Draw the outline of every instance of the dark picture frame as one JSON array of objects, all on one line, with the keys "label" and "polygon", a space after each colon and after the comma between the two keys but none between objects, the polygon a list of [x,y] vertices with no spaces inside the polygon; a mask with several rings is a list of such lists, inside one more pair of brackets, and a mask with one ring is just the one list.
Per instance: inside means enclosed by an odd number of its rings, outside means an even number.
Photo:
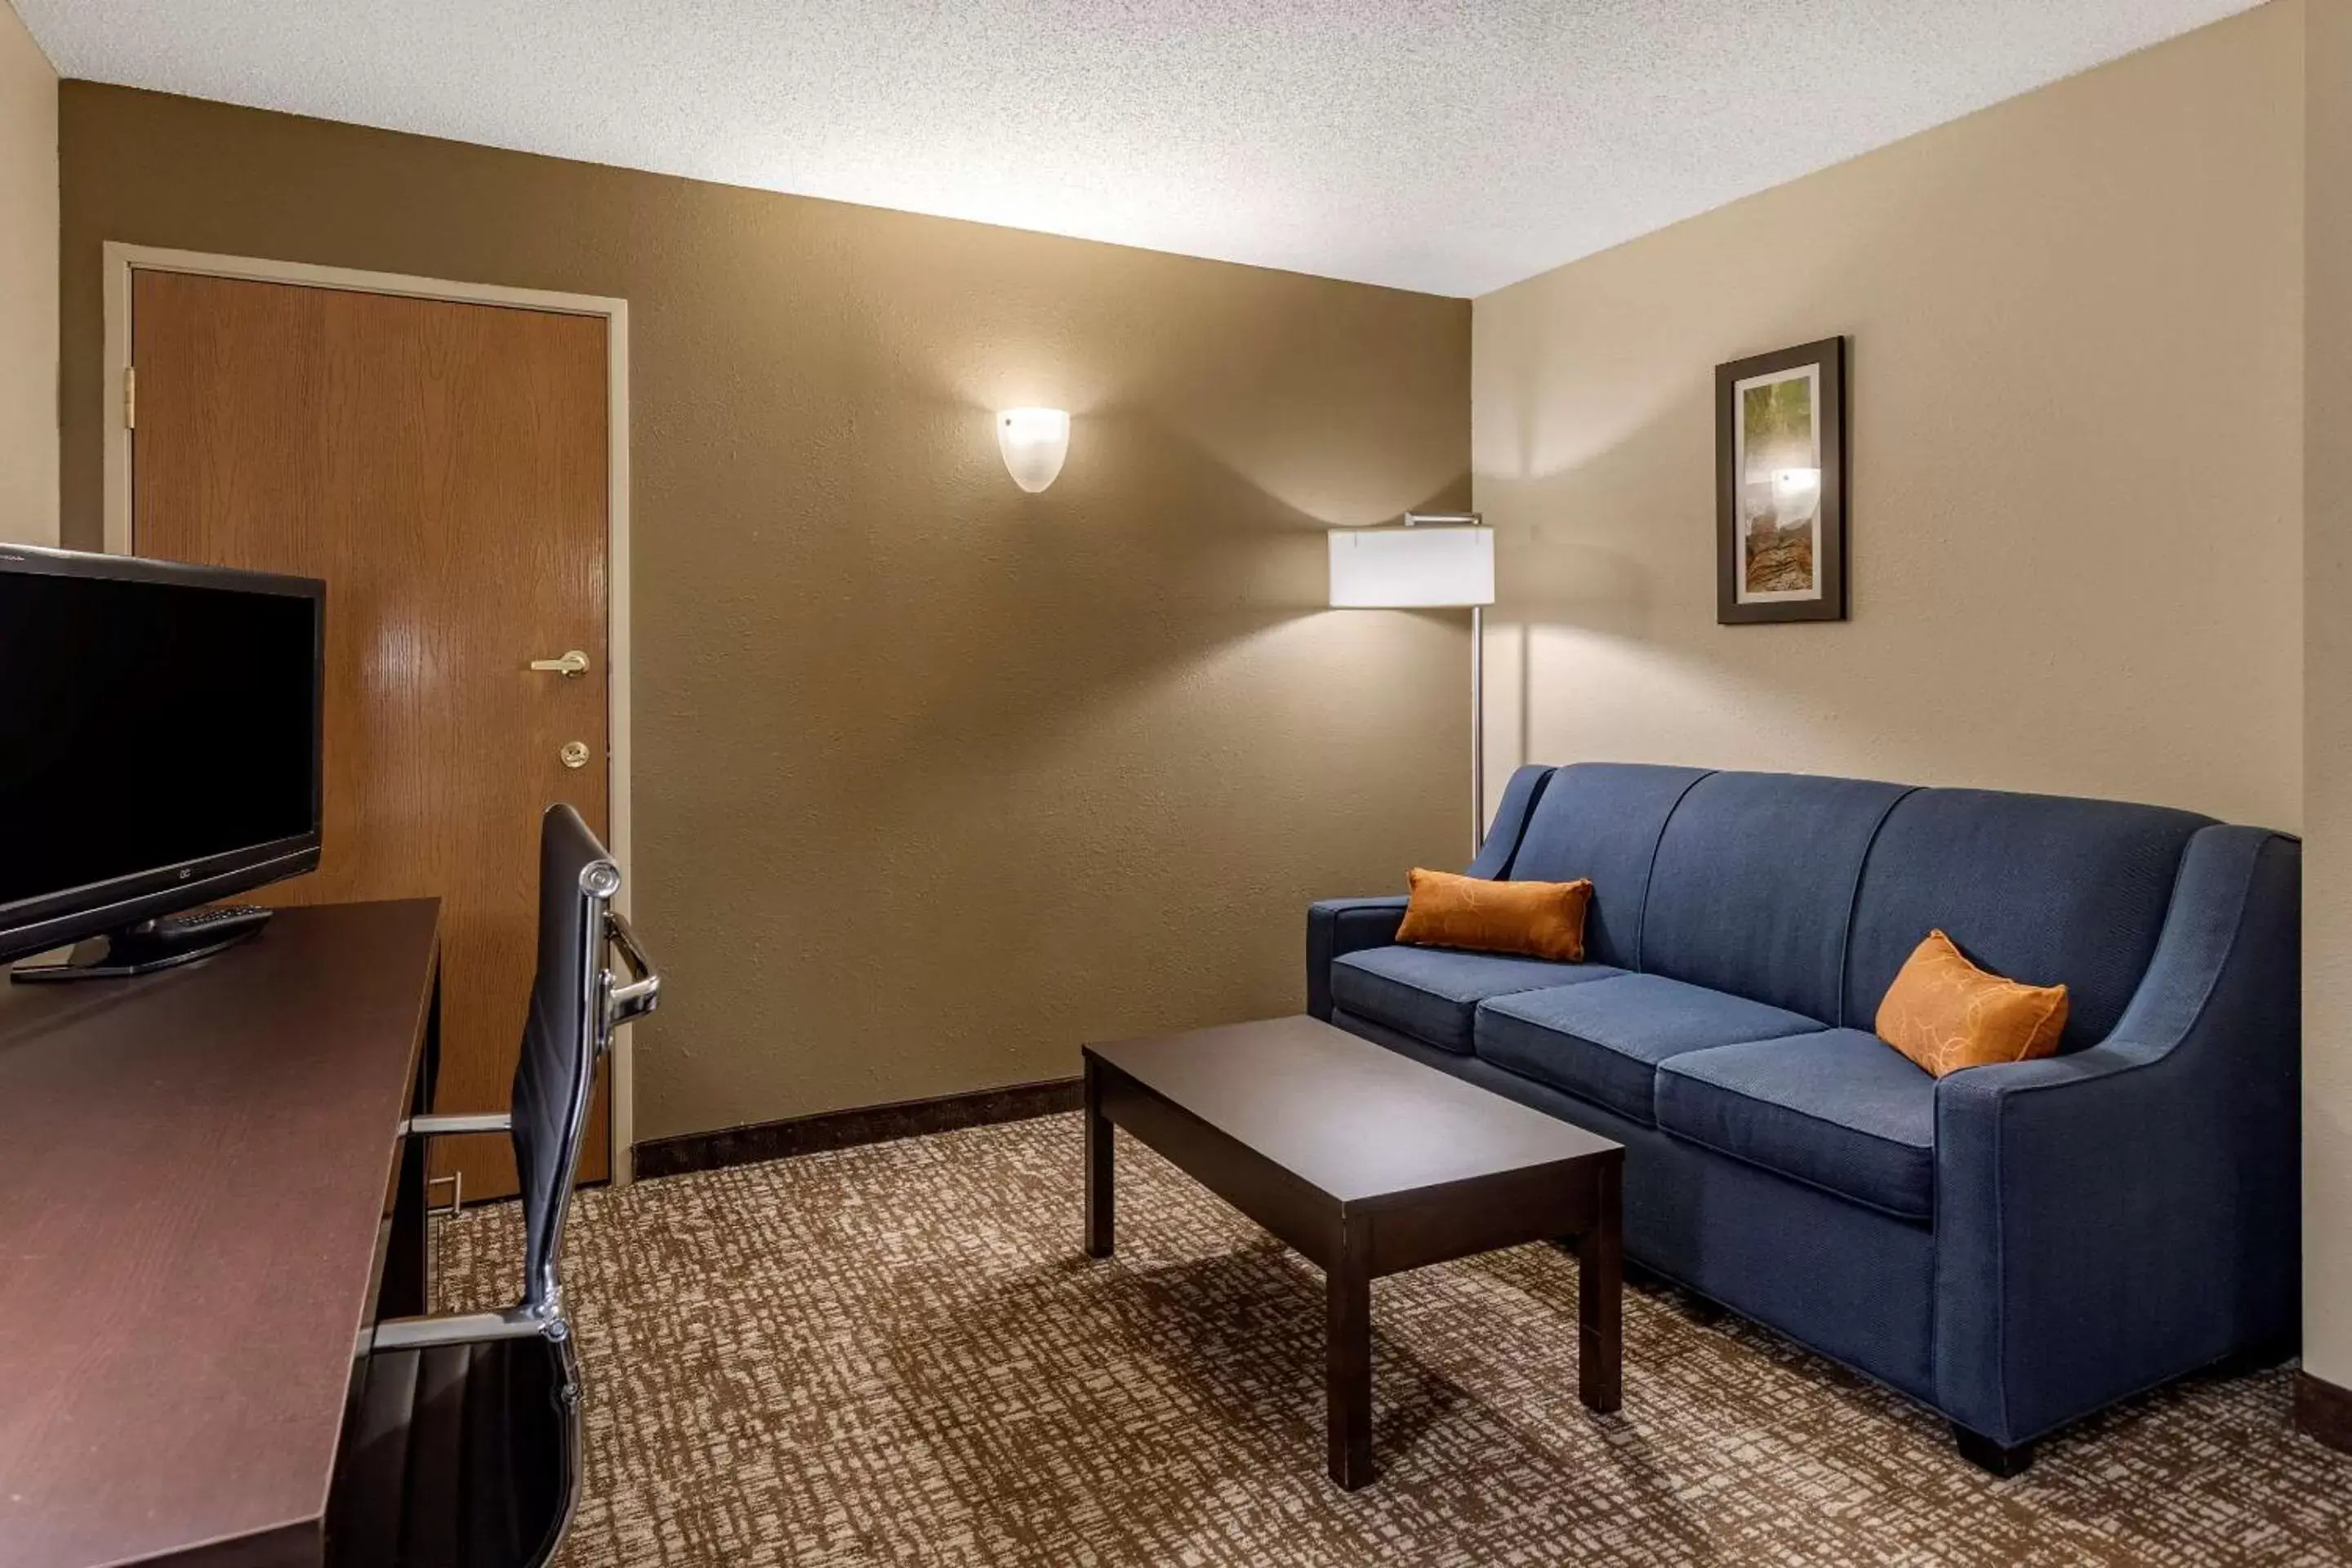
[{"label": "dark picture frame", "polygon": [[1727,625],[1847,618],[1847,447],[1845,427],[1846,338],[1838,336],[1717,365],[1716,372],[1718,623]]}]

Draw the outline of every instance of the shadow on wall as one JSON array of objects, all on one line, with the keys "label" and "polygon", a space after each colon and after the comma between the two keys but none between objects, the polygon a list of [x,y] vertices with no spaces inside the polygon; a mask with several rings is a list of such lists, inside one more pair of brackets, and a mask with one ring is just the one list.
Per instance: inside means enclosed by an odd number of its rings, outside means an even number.
[{"label": "shadow on wall", "polygon": [[[1085,290],[1088,301],[1074,316],[1059,310],[1024,323],[1028,341],[996,338],[949,344],[909,340],[899,348],[909,364],[922,366],[923,391],[943,407],[987,414],[1013,406],[1063,407],[1072,415],[1074,456],[1087,428],[1113,425],[1128,432],[1129,450],[1157,443],[1210,459],[1229,472],[1254,503],[1245,517],[1271,503],[1320,528],[1391,522],[1412,506],[1467,504],[1467,475],[1459,470],[1459,455],[1424,439],[1365,458],[1367,431],[1415,429],[1433,393],[1460,400],[1462,390],[1432,387],[1408,372],[1423,363],[1401,349],[1393,379],[1372,370],[1343,396],[1334,396],[1329,366],[1361,360],[1369,345],[1393,337],[1392,325],[1376,315],[1287,313],[1265,323],[1284,339],[1310,334],[1296,353],[1254,356],[1243,383],[1235,383],[1234,343],[1251,331],[1247,320],[1180,344],[1161,338],[1150,356],[1102,358],[1099,342],[1118,342],[1133,323],[1121,321],[1118,306]],[[1191,466],[1181,458],[1169,466],[1189,475]]]},{"label": "shadow on wall", "polygon": [[[1496,530],[1498,601],[1486,621],[1488,811],[1517,765],[1590,757],[1707,764],[1722,759],[1690,755],[1657,714],[1720,714],[1722,721],[1772,737],[1791,756],[1814,745],[1813,719],[1779,679],[1768,648],[1751,661],[1674,647],[1669,628],[1714,618],[1716,508],[1713,364],[1806,339],[1783,333],[1757,335],[1753,321],[1840,322],[1828,267],[1747,279],[1735,296],[1711,303],[1716,327],[1682,331],[1722,344],[1715,358],[1659,352],[1639,334],[1583,334],[1559,312],[1523,312],[1514,323],[1528,328],[1503,357],[1507,416],[1474,428],[1475,502]],[[1885,213],[1838,226],[1841,240],[1860,251],[1897,220]],[[1586,722],[1563,724],[1552,716],[1565,692]],[[1584,743],[1591,731],[1609,736],[1599,752]]]},{"label": "shadow on wall", "polygon": [[[1488,620],[1493,668],[1517,671],[1509,731],[1489,729],[1489,741],[1527,752],[1535,730],[1533,671],[1548,650],[1570,671],[1597,660],[1594,676],[1650,659],[1670,692],[1693,697],[1728,681],[1732,706],[1767,726],[1800,717],[1793,708],[1774,713],[1770,662],[1696,657],[1665,646],[1670,627],[1686,631],[1696,605],[1714,626],[1716,510],[1713,365],[1852,330],[1859,281],[1895,268],[1947,192],[1906,189],[1901,198],[1791,224],[1808,241],[1801,265],[1746,268],[1735,255],[1700,271],[1727,287],[1694,289],[1682,321],[1663,332],[1585,331],[1581,317],[1647,310],[1650,299],[1577,297],[1572,309],[1517,311],[1509,342],[1496,345],[1507,416],[1474,427],[1474,474],[1479,505],[1497,529],[1498,606]],[[1805,201],[1814,189],[1802,181],[1752,199]],[[1562,281],[1555,273],[1517,287],[1539,292]],[[1849,364],[1849,379],[1868,388],[1867,362]],[[2011,243],[1999,234],[1972,237],[1994,250]],[[1663,233],[1670,238],[1709,221],[1704,216]],[[1821,627],[1779,627],[1780,635],[1820,635]],[[1624,248],[1595,259],[1622,268]],[[1625,518],[1626,497],[1638,497],[1639,516]],[[1849,574],[1866,573],[1868,559],[1853,560]]]},{"label": "shadow on wall", "polygon": [[[1482,297],[1474,309],[1474,472],[1479,507],[1497,531],[1497,584],[1489,742],[1495,762],[1613,756],[1843,773],[2149,801],[2292,829],[2303,814],[2301,407],[2305,353],[2300,12],[2266,5]],[[1834,332],[1851,342],[1852,620],[1726,628],[1715,624],[1712,366]]]},{"label": "shadow on wall", "polygon": [[[1545,471],[1508,478],[1479,474],[1479,504],[1496,529],[1498,602],[1486,621],[1488,811],[1517,765],[1605,755],[1609,760],[1710,763],[1721,759],[1691,755],[1678,741],[1696,718],[1767,736],[1765,743],[1792,757],[1830,741],[1799,693],[1791,633],[1811,641],[1818,627],[1769,627],[1748,645],[1678,646],[1673,634],[1700,621],[1714,631],[1716,550],[1711,363],[1701,375],[1678,363],[1671,375],[1653,372],[1605,420],[1548,449]],[[1640,515],[1624,515],[1625,496],[1642,496]],[[1676,476],[1667,492],[1654,482],[1661,468]],[[1608,736],[1603,751],[1584,742],[1593,733]],[[1627,417],[1628,407],[1647,411],[1640,422]],[[1580,721],[1560,721],[1565,708]]]},{"label": "shadow on wall", "polygon": [[[936,512],[851,504],[852,549],[836,549],[799,626],[810,668],[823,668],[856,620],[856,679],[863,689],[854,723],[826,735],[824,807],[888,805],[895,789],[919,790],[927,760],[953,756],[961,767],[1012,768],[1070,733],[1112,725],[1139,692],[1200,680],[1205,668],[1309,617],[1331,620],[1321,643],[1355,641],[1339,628],[1377,622],[1374,613],[1328,611],[1327,531],[1335,521],[1297,509],[1141,411],[1113,405],[1074,418],[1069,460],[1049,491],[1025,496],[1005,474],[992,437],[991,411],[960,403],[927,406],[926,421],[955,434]],[[1444,504],[1462,492],[1463,475],[1383,512]],[[709,796],[713,811],[741,812],[759,798]],[[1443,629],[1454,622],[1441,616],[1410,617]],[[799,663],[796,649],[775,664]]]},{"label": "shadow on wall", "polygon": [[[745,534],[747,549],[792,552],[804,593],[785,618],[736,600],[756,587],[714,583],[705,607],[713,636],[677,680],[690,718],[743,700],[742,666],[812,673],[768,697],[789,720],[722,726],[702,772],[674,792],[660,837],[738,846],[738,876],[791,882],[668,912],[682,1000],[698,997],[691,955],[722,958],[709,994],[752,984],[792,1001],[778,1016],[772,1103],[800,1080],[790,1057],[824,1053],[835,1078],[818,1105],[903,1097],[906,1088],[840,1087],[845,1079],[903,1084],[908,1047],[982,1074],[988,1051],[1004,1054],[997,1081],[1042,1076],[1019,1039],[1064,1042],[1274,1010],[1295,983],[1295,954],[1262,930],[1275,910],[1288,931],[1308,866],[1355,889],[1360,845],[1400,844],[1430,792],[1407,785],[1468,739],[1415,735],[1416,715],[1460,713],[1460,618],[1328,609],[1328,529],[1335,521],[1286,501],[1150,408],[1107,399],[1074,415],[1068,463],[1049,490],[1024,495],[1003,470],[988,407],[940,395],[899,404],[884,438],[907,454],[887,487],[850,463],[824,518],[713,521]],[[742,1044],[704,1054],[690,1005],[640,1042],[642,1121],[664,1127],[669,1106],[743,1095]],[[1455,472],[1381,510],[1461,503],[1467,476]],[[922,966],[919,985],[891,977],[898,963]]]}]

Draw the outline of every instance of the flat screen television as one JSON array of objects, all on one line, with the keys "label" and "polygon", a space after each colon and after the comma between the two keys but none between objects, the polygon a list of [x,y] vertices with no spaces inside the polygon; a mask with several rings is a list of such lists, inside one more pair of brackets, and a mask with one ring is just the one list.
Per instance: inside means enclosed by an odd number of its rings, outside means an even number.
[{"label": "flat screen television", "polygon": [[313,579],[0,544],[0,963],[97,936],[110,937],[118,970],[168,962],[174,937],[163,917],[317,868],[320,847],[324,584]]}]

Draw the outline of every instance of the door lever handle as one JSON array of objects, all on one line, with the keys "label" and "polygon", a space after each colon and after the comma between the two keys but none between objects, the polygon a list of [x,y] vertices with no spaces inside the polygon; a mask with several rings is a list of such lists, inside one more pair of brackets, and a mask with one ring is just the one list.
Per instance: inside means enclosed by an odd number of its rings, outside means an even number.
[{"label": "door lever handle", "polygon": [[573,649],[566,652],[558,658],[550,659],[536,659],[530,662],[529,668],[533,671],[556,673],[567,679],[575,678],[586,672],[589,668],[589,659],[583,650]]}]

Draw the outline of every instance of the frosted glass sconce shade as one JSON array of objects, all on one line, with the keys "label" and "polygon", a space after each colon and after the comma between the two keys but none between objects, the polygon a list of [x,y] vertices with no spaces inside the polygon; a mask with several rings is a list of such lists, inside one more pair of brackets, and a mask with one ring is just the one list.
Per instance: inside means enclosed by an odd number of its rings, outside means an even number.
[{"label": "frosted glass sconce shade", "polygon": [[1483,526],[1423,526],[1336,529],[1329,531],[1329,604],[1336,608],[1412,608],[1488,605],[1495,602],[1493,530]]},{"label": "frosted glass sconce shade", "polygon": [[1033,493],[1043,491],[1052,484],[1065,465],[1069,441],[1069,415],[1065,410],[1030,407],[1001,411],[997,416],[997,435],[1001,452],[1010,475],[1023,490]]}]

